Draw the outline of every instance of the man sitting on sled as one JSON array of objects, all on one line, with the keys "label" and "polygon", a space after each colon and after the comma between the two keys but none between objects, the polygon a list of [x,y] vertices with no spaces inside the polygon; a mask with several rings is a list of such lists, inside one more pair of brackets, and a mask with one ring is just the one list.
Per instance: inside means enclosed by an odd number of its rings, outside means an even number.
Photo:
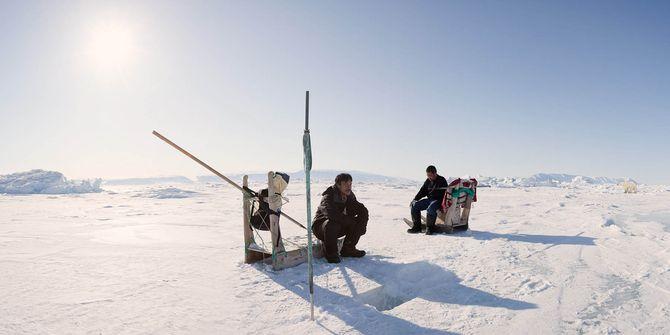
[{"label": "man sitting on sled", "polygon": [[446,179],[438,174],[435,166],[431,165],[426,168],[427,178],[423,185],[410,204],[412,221],[413,226],[406,231],[413,234],[421,232],[421,211],[426,210],[426,235],[431,235],[436,232],[435,228],[435,224],[437,217],[437,212],[441,205],[448,183]]},{"label": "man sitting on sled", "polygon": [[363,257],[366,252],[355,248],[361,235],[365,235],[368,218],[368,211],[365,206],[358,201],[351,190],[352,182],[351,175],[344,173],[338,175],[335,180],[335,185],[329,187],[323,192],[321,202],[314,219],[312,229],[315,236],[324,243],[324,255],[329,263],[339,263],[340,259],[338,255],[338,238],[345,236],[344,242],[340,255],[344,257]]}]

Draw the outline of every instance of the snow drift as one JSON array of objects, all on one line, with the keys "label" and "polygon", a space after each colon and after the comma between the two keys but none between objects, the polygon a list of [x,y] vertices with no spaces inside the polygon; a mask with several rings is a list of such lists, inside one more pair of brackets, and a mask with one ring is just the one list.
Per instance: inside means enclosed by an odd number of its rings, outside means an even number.
[{"label": "snow drift", "polygon": [[5,175],[0,175],[0,193],[11,194],[62,194],[85,193],[91,193],[103,191],[100,188],[101,179],[89,180],[68,180],[62,173],[54,171],[47,171],[37,169],[25,172],[21,172]]}]

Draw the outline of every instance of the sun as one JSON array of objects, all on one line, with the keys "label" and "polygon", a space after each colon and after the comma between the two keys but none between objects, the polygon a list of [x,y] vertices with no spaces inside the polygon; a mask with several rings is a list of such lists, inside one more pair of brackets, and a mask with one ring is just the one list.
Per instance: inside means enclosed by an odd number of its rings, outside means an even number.
[{"label": "sun", "polygon": [[102,22],[92,27],[89,31],[86,52],[88,60],[92,65],[101,70],[122,70],[131,64],[135,59],[137,51],[135,35],[130,26],[121,22]]}]

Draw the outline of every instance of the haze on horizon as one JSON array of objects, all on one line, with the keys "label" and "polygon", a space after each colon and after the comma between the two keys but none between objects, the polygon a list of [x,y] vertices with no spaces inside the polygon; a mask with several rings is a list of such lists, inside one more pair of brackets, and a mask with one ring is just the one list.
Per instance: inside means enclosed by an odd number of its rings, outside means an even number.
[{"label": "haze on horizon", "polygon": [[462,1],[275,2],[271,1],[105,1],[3,1],[0,5],[0,174],[36,169],[61,171],[69,178],[119,178],[167,175],[204,176],[208,172],[150,134],[157,130],[224,173],[276,170],[295,171],[302,167],[302,135],[305,90],[310,90],[311,127],[315,169],[359,170],[383,175],[420,179],[427,164],[435,164],[443,175],[527,176],[540,172],[631,178],[641,182],[670,184],[670,115],[670,3],[661,1],[526,2]]}]

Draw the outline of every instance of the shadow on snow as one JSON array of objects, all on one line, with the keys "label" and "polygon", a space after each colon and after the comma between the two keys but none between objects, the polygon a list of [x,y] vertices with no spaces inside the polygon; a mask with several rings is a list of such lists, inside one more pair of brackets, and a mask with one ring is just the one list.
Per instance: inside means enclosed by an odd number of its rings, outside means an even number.
[{"label": "shadow on snow", "polygon": [[483,240],[504,239],[510,241],[545,244],[552,245],[595,245],[595,238],[582,236],[583,232],[573,236],[551,235],[514,234],[504,234],[482,231],[471,230],[464,233],[463,236],[471,237],[477,240]]},{"label": "shadow on snow", "polygon": [[[383,256],[370,256],[360,259],[345,259],[343,263],[332,265],[317,260],[314,265],[314,276],[322,275],[332,271],[340,271],[351,294],[347,295],[337,293],[315,284],[315,306],[320,309],[336,316],[354,329],[364,334],[454,334],[443,330],[423,327],[401,318],[383,312],[390,310],[416,298],[436,303],[469,306],[480,306],[518,310],[537,308],[535,304],[502,297],[460,284],[460,279],[451,272],[434,264],[424,261],[402,264],[385,261]],[[306,264],[274,274],[268,273],[271,279],[304,299],[309,300],[309,291],[306,281]],[[380,285],[365,292],[359,292],[351,278],[349,271],[353,271]],[[439,317],[442,313],[428,310],[420,310],[416,313],[428,313],[433,318]],[[319,323],[327,331],[331,331]]]}]

